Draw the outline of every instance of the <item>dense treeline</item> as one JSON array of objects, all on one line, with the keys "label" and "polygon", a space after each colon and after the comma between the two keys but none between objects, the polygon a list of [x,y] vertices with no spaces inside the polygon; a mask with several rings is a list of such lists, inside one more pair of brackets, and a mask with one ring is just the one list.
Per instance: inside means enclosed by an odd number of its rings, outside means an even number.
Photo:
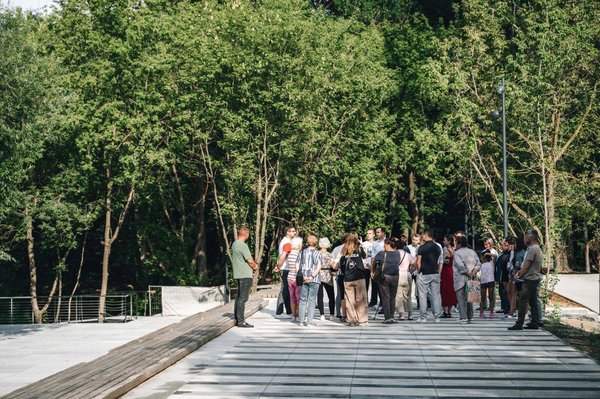
[{"label": "dense treeline", "polygon": [[[513,235],[532,225],[541,232],[544,246],[562,269],[583,267],[583,235],[592,243],[599,241],[599,105],[600,9],[597,2],[464,0],[453,1],[341,1],[265,0],[260,1],[62,0],[55,11],[44,16],[0,8],[0,294],[37,296],[145,288],[147,284],[213,284],[221,281],[234,231],[242,224],[252,227],[252,250],[261,266],[261,278],[269,279],[281,226],[292,222],[302,230],[335,237],[345,230],[383,224],[398,233],[428,226],[449,228],[448,220],[469,220],[470,234],[502,236],[501,126],[488,116],[500,104],[495,88],[502,76],[507,80],[509,223]],[[44,310],[32,305],[40,320]]]}]

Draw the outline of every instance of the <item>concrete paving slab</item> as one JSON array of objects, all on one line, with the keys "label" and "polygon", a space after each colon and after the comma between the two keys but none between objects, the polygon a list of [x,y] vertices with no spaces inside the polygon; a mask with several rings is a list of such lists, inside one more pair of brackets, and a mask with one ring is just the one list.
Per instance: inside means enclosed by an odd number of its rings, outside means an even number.
[{"label": "concrete paving slab", "polygon": [[559,280],[554,289],[556,293],[582,305],[597,313],[600,313],[599,290],[599,278],[598,274],[559,274],[558,276]]},{"label": "concrete paving slab", "polygon": [[0,325],[0,351],[2,358],[0,365],[0,396],[77,364],[95,359],[107,353],[112,349],[166,326],[180,321],[183,317],[148,317],[137,319],[127,323],[85,324],[25,325]]},{"label": "concrete paving slab", "polygon": [[[545,331],[509,332],[505,329],[510,323],[500,320],[478,320],[470,325],[458,325],[454,320],[424,324],[409,323],[389,326],[374,322],[359,328],[349,328],[333,321],[320,322],[310,328],[302,328],[273,318],[271,308],[254,315],[250,320],[255,327],[232,339],[226,336],[241,329],[231,330],[124,396],[125,399],[194,397],[198,398],[235,397],[285,398],[326,398],[447,397],[589,397],[600,397],[600,365]],[[300,387],[297,376],[301,372],[309,382]],[[556,393],[551,395],[538,394],[547,391]]]}]

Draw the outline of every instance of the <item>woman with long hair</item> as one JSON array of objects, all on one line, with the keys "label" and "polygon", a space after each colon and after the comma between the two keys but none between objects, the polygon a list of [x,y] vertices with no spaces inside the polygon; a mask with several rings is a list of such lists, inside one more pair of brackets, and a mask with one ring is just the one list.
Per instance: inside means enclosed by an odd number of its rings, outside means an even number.
[{"label": "woman with long hair", "polygon": [[443,312],[442,318],[451,318],[451,309],[458,303],[455,290],[454,291],[453,272],[453,263],[455,247],[455,240],[454,235],[450,234],[445,236],[443,241],[444,245],[443,252],[443,256],[444,260],[441,273],[440,289],[441,293]]},{"label": "woman with long hair", "polygon": [[357,233],[353,232],[348,234],[341,251],[340,265],[342,269],[344,277],[344,282],[346,306],[346,315],[349,326],[356,326],[368,323],[368,311],[366,289],[366,285],[364,277],[364,266],[363,259],[366,255],[360,243],[359,237]]}]

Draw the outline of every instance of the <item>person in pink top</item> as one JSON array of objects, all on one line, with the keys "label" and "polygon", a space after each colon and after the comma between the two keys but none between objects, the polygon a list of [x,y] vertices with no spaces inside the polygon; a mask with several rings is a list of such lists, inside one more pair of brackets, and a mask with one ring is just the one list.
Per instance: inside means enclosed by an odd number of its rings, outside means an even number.
[{"label": "person in pink top", "polygon": [[408,315],[408,320],[412,320],[412,303],[411,294],[413,281],[410,266],[415,264],[416,260],[411,254],[410,252],[405,250],[405,243],[401,240],[395,238],[395,246],[400,255],[398,288],[395,299],[396,303],[395,306],[399,313],[399,317],[398,320],[406,320],[406,312]]}]

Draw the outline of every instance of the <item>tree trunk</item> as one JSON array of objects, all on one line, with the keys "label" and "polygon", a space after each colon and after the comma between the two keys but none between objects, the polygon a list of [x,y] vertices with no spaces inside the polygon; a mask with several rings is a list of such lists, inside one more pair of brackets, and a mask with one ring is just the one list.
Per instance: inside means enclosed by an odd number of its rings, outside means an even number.
[{"label": "tree trunk", "polygon": [[105,320],[105,307],[108,283],[109,269],[109,263],[112,244],[114,243],[118,236],[130,206],[133,201],[135,194],[135,185],[132,183],[126,203],[123,209],[120,213],[114,233],[112,229],[112,200],[113,186],[110,163],[106,170],[107,186],[107,190],[105,202],[105,220],[102,265],[102,274],[98,313],[98,322],[102,324]]},{"label": "tree trunk", "polygon": [[57,323],[60,321],[60,316],[62,301],[62,273],[60,270],[58,273],[58,286],[57,305],[55,315],[54,322]]},{"label": "tree trunk", "polygon": [[[410,170],[408,178],[409,188],[408,198],[409,208],[411,219],[411,236],[417,234],[418,230],[419,220],[419,210],[416,198],[416,193],[415,176],[414,171]],[[411,242],[410,237],[407,242]]]},{"label": "tree trunk", "polygon": [[395,225],[395,219],[394,215],[398,200],[398,191],[395,185],[391,192],[388,207],[388,214],[386,223],[390,228],[390,235],[394,235]]},{"label": "tree trunk", "polygon": [[[34,317],[35,324],[42,324],[42,314],[40,310],[37,298],[37,270],[35,261],[33,227],[33,219],[28,208],[26,208],[25,213],[27,232],[27,249],[30,272],[30,291],[32,310]],[[34,200],[34,205],[35,207],[36,200]]]},{"label": "tree trunk", "polygon": [[72,300],[79,286],[82,269],[84,261],[85,247],[87,240],[87,231],[83,241],[82,247],[79,268],[77,274],[76,281],[68,301],[67,312],[68,312],[67,317],[67,321],[70,322],[71,320],[71,308]]},{"label": "tree trunk", "polygon": [[203,281],[206,276],[207,268],[206,239],[206,220],[205,216],[206,198],[206,194],[204,193],[199,201],[197,210],[198,214],[198,232],[196,237],[196,241],[194,249],[194,255],[192,261],[192,266],[195,270],[199,282]]},{"label": "tree trunk", "polygon": [[585,267],[586,273],[590,274],[591,272],[590,255],[590,245],[589,240],[588,225],[586,221],[584,224],[584,249]]},{"label": "tree trunk", "polygon": [[101,285],[98,312],[98,322],[103,323],[105,319],[105,306],[108,282],[109,270],[109,261],[112,243],[111,238],[111,218],[112,214],[111,197],[112,186],[109,186],[105,202],[105,216],[104,233],[103,246],[102,269]]}]

